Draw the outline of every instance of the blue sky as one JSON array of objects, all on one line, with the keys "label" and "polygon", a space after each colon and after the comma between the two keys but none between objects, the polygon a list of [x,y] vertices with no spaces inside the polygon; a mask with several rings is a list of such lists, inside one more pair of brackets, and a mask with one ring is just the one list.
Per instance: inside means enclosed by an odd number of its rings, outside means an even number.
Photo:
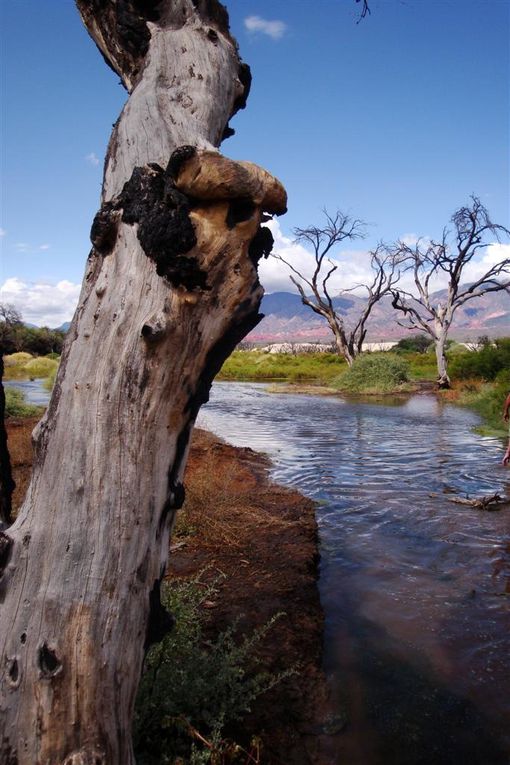
[{"label": "blue sky", "polygon": [[[391,240],[405,234],[438,236],[454,209],[464,203],[473,191],[481,198],[498,222],[509,225],[509,2],[505,0],[371,0],[371,15],[357,25],[359,6],[352,0],[238,0],[227,4],[243,58],[251,65],[254,79],[248,106],[231,122],[237,134],[222,144],[222,151],[233,158],[253,160],[279,176],[289,192],[289,211],[275,230],[277,244],[288,256],[305,257],[292,243],[292,227],[321,222],[321,208],[345,210],[371,223],[368,240],[343,254],[345,286],[362,260],[361,251],[382,238]],[[72,0],[3,0],[1,5],[2,165],[0,298],[18,304],[28,321],[58,324],[71,314],[89,248],[89,227],[98,206],[103,159],[111,127],[127,96],[85,32]],[[276,263],[264,266],[262,278],[269,292],[286,286],[286,277]]]}]

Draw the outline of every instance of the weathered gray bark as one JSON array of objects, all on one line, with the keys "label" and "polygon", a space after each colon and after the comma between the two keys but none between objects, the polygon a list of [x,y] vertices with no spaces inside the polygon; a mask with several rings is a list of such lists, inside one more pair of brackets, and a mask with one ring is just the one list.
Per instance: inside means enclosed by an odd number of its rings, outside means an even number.
[{"label": "weathered gray bark", "polygon": [[446,344],[450,327],[450,322],[446,317],[446,310],[440,306],[437,310],[438,314],[435,324],[434,338],[436,359],[438,375],[437,378],[437,384],[439,389],[450,389],[451,383],[447,370]]},{"label": "weathered gray bark", "polygon": [[[94,245],[48,412],[34,433],[35,462],[27,499],[0,548],[0,762],[22,765],[128,765],[132,764],[131,719],[145,645],[162,635],[170,620],[159,605],[159,583],[165,571],[173,514],[183,501],[182,481],[190,433],[200,405],[207,400],[210,383],[231,349],[259,320],[258,309],[262,294],[254,264],[270,244],[259,232],[262,210],[276,214],[285,211],[285,192],[277,181],[254,165],[229,162],[214,152],[233,113],[242,106],[249,80],[228,30],[225,10],[214,0],[165,0],[150,12],[134,0],[78,0],[79,9],[92,36],[130,91],[130,97],[113,132],[106,161],[102,205],[91,232]],[[184,145],[199,148],[179,151],[166,169],[174,150]]]}]

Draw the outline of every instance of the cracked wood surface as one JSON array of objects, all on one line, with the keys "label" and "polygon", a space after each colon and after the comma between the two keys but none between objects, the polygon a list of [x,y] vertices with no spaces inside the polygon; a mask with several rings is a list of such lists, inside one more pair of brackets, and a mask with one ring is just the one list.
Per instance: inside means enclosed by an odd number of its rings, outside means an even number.
[{"label": "cracked wood surface", "polygon": [[[91,250],[79,302],[68,336],[50,405],[34,434],[35,458],[31,484],[18,517],[2,538],[0,574],[0,644],[2,672],[0,690],[0,761],[9,765],[129,765],[134,762],[130,732],[133,706],[147,638],[158,632],[158,608],[150,610],[166,567],[173,515],[184,499],[182,480],[193,422],[226,355],[259,320],[258,309],[262,295],[253,247],[264,211],[283,212],[286,194],[275,179],[249,163],[236,166],[213,151],[243,97],[242,65],[216,2],[182,0],[159,3],[159,17],[146,22],[149,33],[146,51],[118,53],[124,42],[113,29],[108,43],[108,25],[122,7],[133,10],[138,4],[121,0],[79,0],[78,4],[88,28],[132,92],[112,135],[105,168],[102,204],[118,198],[134,170],[155,163],[165,169],[174,150],[186,144],[202,150],[192,157],[207,188],[208,162],[213,186],[218,162],[246,181],[228,196],[205,193],[186,181],[187,210],[197,243],[179,258],[192,258],[206,275],[206,287],[176,287],[161,275],[140,244],[138,224],[116,218],[112,248],[106,256]],[[243,198],[242,215],[231,208],[239,192]]]}]

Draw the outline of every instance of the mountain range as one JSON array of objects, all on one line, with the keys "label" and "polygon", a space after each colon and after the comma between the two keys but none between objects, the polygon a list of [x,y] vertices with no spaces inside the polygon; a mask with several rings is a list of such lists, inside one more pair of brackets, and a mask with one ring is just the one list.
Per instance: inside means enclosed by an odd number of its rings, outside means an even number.
[{"label": "mountain range", "polygon": [[[302,303],[298,294],[286,292],[276,292],[264,295],[261,307],[264,318],[246,339],[254,343],[283,342],[322,342],[331,340],[331,333],[325,321]],[[467,302],[456,311],[450,337],[463,341],[474,341],[483,334],[492,337],[510,336],[510,291],[500,290]],[[410,333],[397,324],[397,319],[402,320],[402,316],[391,307],[391,297],[386,297],[376,304],[368,321],[367,341],[376,342],[398,340]],[[365,303],[364,299],[351,293],[344,293],[332,300],[336,310],[344,319],[347,327],[351,326],[357,319]],[[446,289],[432,294],[432,300],[442,300],[446,295]],[[66,322],[58,328],[64,331],[69,330],[70,322]]]},{"label": "mountain range", "polygon": [[[277,292],[264,295],[261,307],[264,318],[254,330],[248,335],[247,340],[257,343],[278,342],[303,342],[328,341],[332,338],[327,322],[302,303],[298,294],[284,292]],[[472,300],[459,307],[455,314],[450,336],[458,340],[476,340],[479,336],[486,335],[493,337],[510,336],[510,291],[500,290]],[[367,341],[376,342],[387,340],[396,340],[409,335],[409,331],[398,325],[396,320],[402,320],[403,316],[392,308],[391,297],[387,296],[375,305],[368,322]],[[347,327],[356,322],[365,302],[363,298],[350,293],[344,293],[333,300],[335,308],[345,321]],[[440,300],[446,296],[446,290],[440,290],[431,297],[433,301]]]}]

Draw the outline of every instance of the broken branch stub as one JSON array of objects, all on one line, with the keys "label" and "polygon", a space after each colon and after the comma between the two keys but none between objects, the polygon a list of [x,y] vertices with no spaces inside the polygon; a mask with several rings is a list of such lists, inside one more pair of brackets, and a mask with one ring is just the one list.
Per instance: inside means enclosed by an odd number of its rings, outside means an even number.
[{"label": "broken branch stub", "polygon": [[207,289],[207,264],[199,265],[202,258],[200,247],[196,250],[197,240],[193,222],[198,225],[197,216],[215,218],[214,205],[228,203],[224,224],[230,231],[239,224],[256,218],[258,225],[249,245],[249,256],[255,264],[261,256],[268,257],[274,241],[268,227],[259,228],[263,213],[281,215],[286,211],[287,195],[280,181],[254,163],[233,161],[216,152],[200,150],[185,145],[174,151],[165,170],[155,163],[134,169],[130,179],[126,182],[119,196],[105,203],[95,217],[91,231],[91,240],[97,252],[106,257],[114,248],[120,221],[137,227],[137,237],[146,256],[155,262],[157,274],[176,287],[183,287],[188,290]]},{"label": "broken branch stub", "polygon": [[191,152],[177,167],[171,161],[170,168],[174,175],[176,187],[189,196],[204,201],[213,200],[217,201],[222,200],[248,199],[267,213],[281,215],[287,211],[287,195],[281,183],[264,169],[250,162],[231,160],[215,152],[203,150]]}]

